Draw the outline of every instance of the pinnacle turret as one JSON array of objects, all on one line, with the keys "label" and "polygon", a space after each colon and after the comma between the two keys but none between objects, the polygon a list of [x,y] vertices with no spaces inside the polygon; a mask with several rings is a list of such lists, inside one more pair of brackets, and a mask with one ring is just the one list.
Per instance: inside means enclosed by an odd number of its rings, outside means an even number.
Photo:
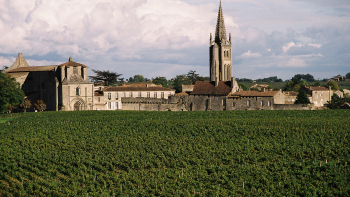
[{"label": "pinnacle turret", "polygon": [[215,42],[218,43],[223,39],[227,40],[226,35],[226,31],[225,27],[223,14],[221,4],[221,0],[220,3],[219,10],[218,14],[216,27],[215,36]]}]

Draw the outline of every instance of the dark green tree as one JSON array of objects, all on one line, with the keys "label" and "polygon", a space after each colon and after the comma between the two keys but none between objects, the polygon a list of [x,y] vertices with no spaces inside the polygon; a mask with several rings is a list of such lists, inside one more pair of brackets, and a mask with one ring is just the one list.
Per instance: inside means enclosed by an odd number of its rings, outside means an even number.
[{"label": "dark green tree", "polygon": [[93,81],[103,81],[107,87],[117,82],[119,77],[122,75],[115,72],[109,71],[110,70],[104,71],[96,70],[92,69],[92,70],[95,74],[95,76],[89,76],[89,78]]},{"label": "dark green tree", "polygon": [[305,91],[304,90],[300,90],[299,95],[298,93],[297,98],[294,104],[309,104],[311,103]]},{"label": "dark green tree", "polygon": [[174,80],[174,88],[175,88],[177,92],[181,92],[182,90],[182,85],[191,85],[191,80],[184,74],[182,75],[177,75],[175,79]]},{"label": "dark green tree", "polygon": [[166,78],[164,77],[157,77],[151,81],[153,82],[153,83],[158,85],[162,85],[162,87],[167,87],[168,86],[168,82]]},{"label": "dark green tree", "polygon": [[242,83],[238,83],[238,85],[241,89],[245,90],[249,90],[250,89],[249,86],[246,85]]},{"label": "dark green tree", "polygon": [[350,103],[350,97],[348,97],[340,98],[337,94],[333,94],[331,98],[331,99],[332,100],[327,102],[327,107],[331,109],[339,109],[341,105],[345,103],[346,102]]},{"label": "dark green tree", "polygon": [[12,109],[13,106],[17,106],[23,102],[25,96],[23,91],[22,91],[19,83],[13,78],[4,73],[0,72],[0,113],[3,113],[8,111]]},{"label": "dark green tree", "polygon": [[142,76],[144,75],[134,75],[133,82],[144,82],[145,80],[146,79]]},{"label": "dark green tree", "polygon": [[199,75],[195,73],[197,72],[195,71],[190,70],[187,74],[188,75],[186,75],[189,80],[190,80],[192,85],[196,84],[195,83],[198,79]]},{"label": "dark green tree", "polygon": [[326,87],[331,87],[333,91],[334,90],[339,90],[339,86],[338,85],[335,81],[329,80],[326,85]]},{"label": "dark green tree", "polygon": [[315,81],[313,85],[316,86],[320,86],[320,84],[321,86],[320,81]]},{"label": "dark green tree", "polygon": [[348,79],[350,79],[350,72],[349,72],[344,76]]}]

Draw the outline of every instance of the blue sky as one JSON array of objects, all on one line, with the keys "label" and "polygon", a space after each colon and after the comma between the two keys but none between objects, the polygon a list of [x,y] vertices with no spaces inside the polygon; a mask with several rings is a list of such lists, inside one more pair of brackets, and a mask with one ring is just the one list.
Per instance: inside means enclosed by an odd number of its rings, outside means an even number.
[{"label": "blue sky", "polygon": [[[163,75],[169,79],[192,70],[204,76],[209,76],[209,33],[214,34],[219,3],[219,0],[106,0],[100,1],[78,0],[57,0],[53,1],[43,0],[0,0],[0,65],[11,66],[18,53],[22,53],[31,66],[53,65],[66,62],[71,55],[73,60],[87,65],[90,69],[109,70],[123,74],[122,77],[127,78],[136,74],[149,78]],[[227,34],[231,32],[233,43],[233,75],[238,78],[250,78],[254,79],[275,76],[286,80],[299,73],[310,73],[316,78],[322,79],[350,72],[350,3],[346,0],[222,0],[222,4]]]}]

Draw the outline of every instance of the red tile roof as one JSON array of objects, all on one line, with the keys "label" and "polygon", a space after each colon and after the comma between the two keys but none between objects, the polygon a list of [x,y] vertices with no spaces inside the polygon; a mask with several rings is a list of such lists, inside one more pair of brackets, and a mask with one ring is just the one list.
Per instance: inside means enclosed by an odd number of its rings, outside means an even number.
[{"label": "red tile roof", "polygon": [[298,92],[290,91],[285,91],[284,94],[286,96],[297,96],[298,94]]},{"label": "red tile roof", "polygon": [[252,96],[253,97],[272,97],[276,95],[276,94],[280,92],[278,91],[270,91],[262,92],[256,91],[252,91],[248,90],[250,91],[241,91],[230,94],[230,97],[235,97],[239,96],[246,97]]},{"label": "red tile roof", "polygon": [[192,95],[229,95],[229,94],[231,91],[231,81],[219,81],[217,87],[215,87],[215,81],[197,81],[194,86],[194,88],[191,94]]},{"label": "red tile roof", "polygon": [[107,91],[116,92],[131,92],[148,91],[176,91],[173,89],[162,87],[157,86],[147,87],[138,87],[122,86],[118,86],[116,87],[108,87],[103,90],[104,91],[109,92]]},{"label": "red tile roof", "polygon": [[311,88],[309,87],[305,87],[306,89],[314,91],[328,91],[329,89],[325,87],[319,86],[311,86]]},{"label": "red tile roof", "polygon": [[68,62],[58,65],[59,66],[64,66],[69,67],[74,66],[72,67],[77,66],[81,66],[85,68],[89,68],[88,67],[82,64],[72,61],[68,61]]},{"label": "red tile roof", "polygon": [[161,85],[157,85],[153,83],[149,83],[145,82],[147,83],[137,83],[129,84],[125,84],[121,87],[162,87]]}]

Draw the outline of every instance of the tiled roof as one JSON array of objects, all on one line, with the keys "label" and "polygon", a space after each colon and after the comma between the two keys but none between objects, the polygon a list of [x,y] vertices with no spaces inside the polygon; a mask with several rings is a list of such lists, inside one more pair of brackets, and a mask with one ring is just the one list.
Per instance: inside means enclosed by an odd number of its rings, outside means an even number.
[{"label": "tiled roof", "polygon": [[161,85],[157,85],[153,83],[149,83],[145,82],[147,83],[137,83],[129,84],[125,84],[121,87],[162,87]]},{"label": "tiled roof", "polygon": [[85,68],[89,68],[88,67],[82,64],[72,61],[68,61],[68,62],[58,65],[59,66],[64,66],[68,67],[77,66],[81,66]]},{"label": "tiled roof", "polygon": [[284,95],[287,96],[297,96],[298,94],[298,92],[290,91],[284,91]]},{"label": "tiled roof", "polygon": [[15,73],[5,73],[7,74],[12,78],[17,78],[22,76],[27,75],[30,73],[28,72],[17,72]]},{"label": "tiled roof", "polygon": [[103,91],[110,92],[131,92],[148,91],[174,91],[176,90],[168,88],[156,86],[148,87],[138,87],[122,86],[118,86],[116,87],[108,87],[103,90]]},{"label": "tiled roof", "polygon": [[252,91],[248,90],[250,91],[241,91],[230,94],[230,97],[234,97],[238,96],[249,97],[249,96],[256,97],[272,97],[276,95],[276,94],[280,92],[278,91],[270,91],[262,92],[256,91]]},{"label": "tiled roof", "polygon": [[313,91],[328,91],[329,89],[325,87],[319,86],[311,86],[311,88],[309,87],[307,87],[305,88]]},{"label": "tiled roof", "polygon": [[217,87],[215,87],[215,81],[197,81],[194,86],[194,88],[191,94],[192,95],[228,95],[231,91],[231,81],[219,81]]},{"label": "tiled roof", "polygon": [[185,92],[179,92],[181,93],[176,93],[175,96],[188,96],[189,94]]},{"label": "tiled roof", "polygon": [[58,67],[56,66],[33,66],[31,67],[21,67],[8,71],[8,73],[25,72],[42,71],[49,71],[56,70],[54,69]]}]

